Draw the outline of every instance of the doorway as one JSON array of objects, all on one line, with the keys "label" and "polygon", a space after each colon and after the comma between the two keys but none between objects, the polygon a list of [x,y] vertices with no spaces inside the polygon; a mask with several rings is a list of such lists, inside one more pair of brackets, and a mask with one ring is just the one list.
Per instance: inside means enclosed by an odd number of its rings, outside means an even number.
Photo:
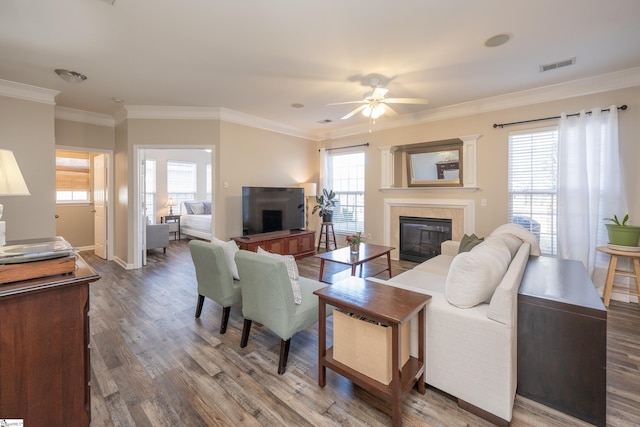
[{"label": "doorway", "polygon": [[[134,193],[139,196],[133,212],[134,224],[134,250],[134,268],[139,268],[146,264],[146,224],[170,223],[170,240],[194,238],[188,227],[187,220],[182,202],[191,202],[198,201],[207,202],[212,207],[207,218],[199,217],[200,224],[204,224],[204,235],[214,235],[215,212],[213,201],[214,175],[214,147],[172,146],[136,146],[134,150],[138,170],[134,172],[138,178],[134,182]],[[180,217],[180,221],[176,222],[175,216]]]},{"label": "doorway", "polygon": [[64,237],[73,247],[80,251],[85,250],[94,250],[97,256],[109,260],[113,260],[113,207],[110,202],[113,185],[112,167],[113,155],[111,151],[105,150],[90,150],[74,147],[56,146],[56,235]]}]

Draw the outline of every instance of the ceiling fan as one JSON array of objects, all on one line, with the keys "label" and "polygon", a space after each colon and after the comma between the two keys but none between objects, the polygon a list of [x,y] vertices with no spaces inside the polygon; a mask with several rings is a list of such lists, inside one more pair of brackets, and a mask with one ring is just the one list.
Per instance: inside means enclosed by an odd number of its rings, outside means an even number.
[{"label": "ceiling fan", "polygon": [[379,87],[380,81],[378,78],[371,78],[369,82],[372,90],[364,94],[363,100],[357,101],[351,101],[327,104],[330,105],[356,104],[362,104],[341,118],[343,120],[347,119],[362,111],[364,116],[374,120],[385,114],[390,117],[397,116],[397,112],[390,107],[389,104],[426,104],[430,101],[426,99],[416,98],[384,98],[389,89]]}]

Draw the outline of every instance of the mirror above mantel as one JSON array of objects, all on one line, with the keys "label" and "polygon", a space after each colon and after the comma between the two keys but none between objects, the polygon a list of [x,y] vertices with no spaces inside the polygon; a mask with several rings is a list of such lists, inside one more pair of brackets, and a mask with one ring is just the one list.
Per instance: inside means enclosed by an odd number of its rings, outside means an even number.
[{"label": "mirror above mantel", "polygon": [[432,141],[401,145],[380,147],[381,155],[381,191],[398,190],[416,190],[461,191],[474,191],[477,187],[477,142],[481,135],[470,135],[451,139]]}]

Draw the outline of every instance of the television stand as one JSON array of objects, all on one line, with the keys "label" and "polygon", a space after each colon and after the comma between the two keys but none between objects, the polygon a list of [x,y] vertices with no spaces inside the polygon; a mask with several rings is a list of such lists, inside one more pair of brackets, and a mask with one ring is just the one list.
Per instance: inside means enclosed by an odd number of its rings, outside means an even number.
[{"label": "television stand", "polygon": [[246,236],[233,237],[232,239],[236,242],[241,249],[256,252],[259,247],[269,252],[284,255],[292,255],[297,258],[301,258],[315,254],[315,231],[311,230],[288,230],[257,234]]}]

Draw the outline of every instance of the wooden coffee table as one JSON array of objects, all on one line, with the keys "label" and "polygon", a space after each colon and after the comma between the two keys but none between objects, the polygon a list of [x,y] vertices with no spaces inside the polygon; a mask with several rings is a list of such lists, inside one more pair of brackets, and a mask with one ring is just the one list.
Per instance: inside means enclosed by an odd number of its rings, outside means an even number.
[{"label": "wooden coffee table", "polygon": [[328,283],[330,283],[323,280],[324,267],[325,261],[351,266],[351,276],[355,276],[358,264],[361,266],[361,273],[363,264],[379,257],[386,255],[387,259],[387,268],[381,270],[369,276],[374,276],[384,271],[389,271],[389,278],[392,277],[390,252],[396,248],[372,244],[362,243],[358,254],[352,254],[348,246],[340,249],[315,255],[321,260],[319,276],[319,280]]},{"label": "wooden coffee table", "polygon": [[[402,410],[401,399],[417,384],[419,393],[425,394],[424,337],[426,303],[430,302],[431,296],[355,277],[351,277],[313,292],[318,298],[319,325],[318,330],[319,359],[318,384],[323,389],[326,384],[326,367],[350,380],[370,393],[383,398],[391,403],[393,426],[401,426]],[[378,322],[391,328],[392,332],[392,348],[391,352],[392,380],[387,386],[335,360],[333,356],[333,348],[326,349],[326,308],[327,304]],[[418,326],[418,358],[412,357],[402,366],[399,352],[402,347],[400,329],[404,323],[417,316]]]}]

